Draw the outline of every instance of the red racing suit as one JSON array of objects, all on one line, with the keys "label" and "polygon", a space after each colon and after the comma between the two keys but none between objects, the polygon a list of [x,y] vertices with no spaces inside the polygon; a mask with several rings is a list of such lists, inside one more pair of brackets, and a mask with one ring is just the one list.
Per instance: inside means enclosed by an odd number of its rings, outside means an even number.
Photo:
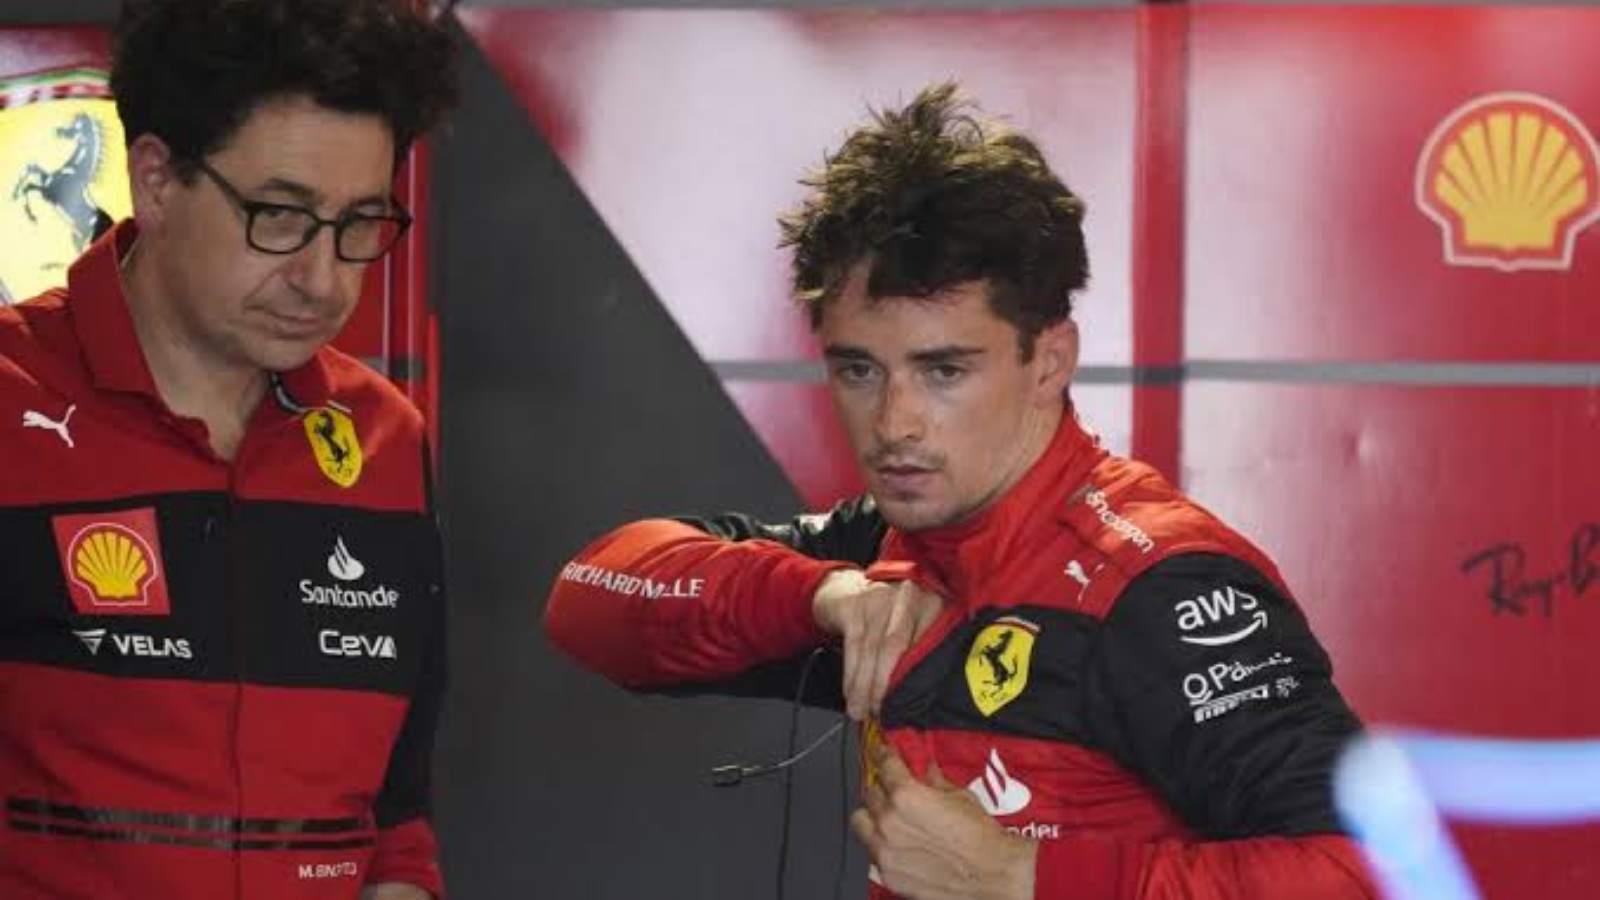
[{"label": "red racing suit", "polygon": [[306,366],[274,377],[231,464],[212,453],[203,423],[174,415],[160,399],[139,346],[121,287],[119,260],[135,239],[133,224],[125,222],[91,247],[70,270],[68,287],[0,312],[0,728],[0,896],[10,900],[187,899],[354,900],[365,884],[406,882],[443,895],[429,813],[430,752],[444,681],[444,603],[438,534],[431,508],[421,415],[391,384],[341,353],[324,347]]},{"label": "red racing suit", "polygon": [[[784,525],[765,525],[738,514],[711,520],[646,520],[619,528],[585,548],[557,577],[546,612],[547,634],[580,663],[630,688],[699,687],[733,693],[792,697],[799,658],[828,639],[814,624],[810,598],[827,571],[854,564],[883,579],[914,578],[944,595],[947,608],[895,667],[879,720],[882,735],[919,775],[934,761],[950,782],[968,786],[988,813],[1010,831],[1039,840],[1035,896],[1041,900],[1352,900],[1378,897],[1355,843],[1342,833],[1332,807],[1331,772],[1339,749],[1361,726],[1331,681],[1331,664],[1270,560],[1144,465],[1108,455],[1068,414],[1042,459],[1005,495],[970,521],[928,532],[904,533],[885,525],[867,497]],[[811,698],[840,704],[840,674],[834,670]],[[874,898],[891,896],[874,883]]]}]

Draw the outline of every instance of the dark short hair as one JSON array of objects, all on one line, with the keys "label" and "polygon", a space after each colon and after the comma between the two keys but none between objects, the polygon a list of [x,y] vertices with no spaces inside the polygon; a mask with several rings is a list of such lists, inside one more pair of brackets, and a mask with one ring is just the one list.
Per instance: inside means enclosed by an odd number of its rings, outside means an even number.
[{"label": "dark short hair", "polygon": [[1050,169],[1037,146],[1027,137],[979,117],[974,106],[961,100],[954,82],[925,87],[905,108],[872,110],[870,121],[850,134],[837,152],[826,157],[823,166],[800,182],[813,190],[796,210],[780,219],[784,245],[794,247],[793,282],[796,299],[809,311],[813,328],[858,263],[870,265],[867,286],[869,297],[930,296],[961,282],[987,280],[993,312],[1018,328],[1022,356],[1029,359],[1038,333],[1071,315],[1073,295],[1087,284],[1088,264],[1082,226],[1085,206]]},{"label": "dark short hair", "polygon": [[411,0],[124,0],[114,36],[111,85],[128,141],[150,132],[170,145],[183,175],[193,175],[188,163],[222,148],[263,101],[303,95],[328,109],[378,115],[389,125],[395,139],[397,160],[456,100],[455,47],[449,32],[417,11]]}]

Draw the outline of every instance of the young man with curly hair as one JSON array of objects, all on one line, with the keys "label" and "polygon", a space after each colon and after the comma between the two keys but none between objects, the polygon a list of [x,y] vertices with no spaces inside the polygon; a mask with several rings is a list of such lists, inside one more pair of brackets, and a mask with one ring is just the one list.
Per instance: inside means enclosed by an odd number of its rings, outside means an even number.
[{"label": "young man with curly hair", "polygon": [[0,789],[8,813],[0,831],[0,895],[9,898],[423,898],[443,895],[430,812],[429,766],[444,679],[443,582],[421,414],[385,379],[328,346],[355,309],[367,265],[388,253],[411,222],[391,191],[398,160],[453,100],[453,52],[448,33],[401,0],[127,0],[116,28],[111,83],[126,134],[134,214],[93,244],[71,268],[67,286],[0,312],[0,469],[0,686]]},{"label": "young man with curly hair", "polygon": [[720,691],[791,698],[802,660],[827,643],[842,646],[810,699],[842,706],[866,726],[865,804],[851,819],[874,864],[872,896],[935,900],[1023,898],[1046,900],[1348,900],[1375,896],[1359,855],[1332,810],[1331,771],[1342,744],[1361,727],[1331,681],[1331,665],[1274,565],[1264,554],[1142,464],[1110,455],[1078,421],[1066,396],[1080,349],[1071,300],[1087,281],[1082,202],[1054,174],[1033,142],[965,110],[947,83],[857,129],[807,184],[812,194],[782,225],[794,253],[794,287],[822,342],[832,395],[869,490],[825,514],[772,525],[745,516],[632,522],[592,543],[557,577],[545,615],[548,635],[581,663],[630,688]]}]

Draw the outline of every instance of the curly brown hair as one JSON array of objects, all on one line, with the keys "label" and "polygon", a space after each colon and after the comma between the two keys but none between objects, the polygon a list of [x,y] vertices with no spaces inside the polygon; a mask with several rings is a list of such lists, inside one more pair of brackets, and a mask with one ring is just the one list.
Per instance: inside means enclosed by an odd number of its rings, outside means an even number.
[{"label": "curly brown hair", "polygon": [[795,297],[809,312],[813,328],[820,323],[823,310],[859,263],[870,265],[867,288],[870,297],[928,296],[959,283],[987,279],[994,313],[1017,327],[1023,359],[1030,359],[1035,339],[1042,330],[1071,316],[1073,295],[1088,282],[1088,261],[1082,229],[1085,205],[1051,170],[1033,140],[980,116],[975,105],[962,99],[954,81],[927,86],[905,108],[871,110],[871,121],[854,131],[820,169],[800,181],[813,190],[796,210],[780,218],[783,246],[794,246],[793,278]]},{"label": "curly brown hair", "polygon": [[111,86],[128,141],[151,132],[171,146],[181,174],[192,177],[192,162],[222,148],[263,101],[302,94],[333,111],[377,114],[388,124],[395,139],[397,158],[453,104],[456,94],[456,49],[448,30],[416,10],[410,0],[126,0],[115,29]]}]

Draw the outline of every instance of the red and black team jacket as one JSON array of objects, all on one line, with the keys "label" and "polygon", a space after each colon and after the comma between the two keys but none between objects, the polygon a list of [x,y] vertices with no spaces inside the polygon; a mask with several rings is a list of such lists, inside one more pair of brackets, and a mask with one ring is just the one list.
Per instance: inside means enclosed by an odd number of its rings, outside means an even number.
[{"label": "red and black team jacket", "polygon": [[[1006,495],[970,522],[913,535],[887,527],[866,498],[782,525],[766,525],[737,514],[713,520],[648,520],[627,525],[587,547],[558,575],[545,616],[552,640],[585,665],[632,689],[695,686],[732,693],[793,697],[800,658],[827,639],[813,624],[810,596],[828,570],[855,564],[884,579],[913,578],[937,589],[948,601],[940,618],[898,663],[872,739],[887,740],[919,775],[934,763],[1010,831],[1039,840],[1035,895],[1042,900],[1349,900],[1378,897],[1357,848],[1342,832],[1333,810],[1331,772],[1340,748],[1361,726],[1332,683],[1330,662],[1269,559],[1145,466],[1109,455],[1068,414],[1046,455]],[[840,705],[840,673],[816,680],[811,699]],[[874,898],[891,896],[874,883]]]},{"label": "red and black team jacket", "polygon": [[421,416],[394,387],[350,358],[326,348],[304,367],[274,378],[231,465],[210,451],[203,423],[174,415],[162,404],[139,348],[121,287],[118,260],[135,238],[127,222],[90,248],[70,270],[68,287],[0,312],[0,798],[0,898],[94,898],[356,898],[364,884],[397,880],[442,893],[429,814],[429,760],[444,680],[444,603],[438,535],[430,504]]}]

